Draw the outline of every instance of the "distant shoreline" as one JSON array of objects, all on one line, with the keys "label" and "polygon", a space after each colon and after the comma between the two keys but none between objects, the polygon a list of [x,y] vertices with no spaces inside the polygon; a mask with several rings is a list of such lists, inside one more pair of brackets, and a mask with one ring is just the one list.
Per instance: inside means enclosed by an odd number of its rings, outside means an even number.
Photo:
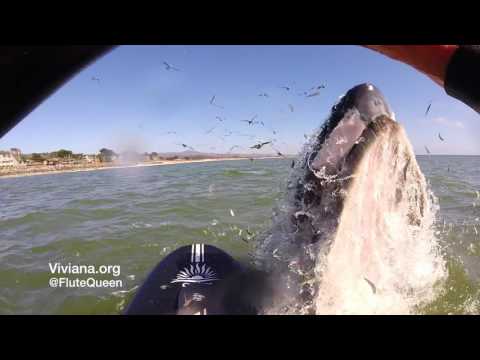
[{"label": "distant shoreline", "polygon": [[[56,169],[41,171],[24,172],[20,171],[12,174],[7,173],[6,175],[0,173],[0,178],[11,178],[31,176],[55,174],[67,173],[82,172],[102,170],[148,167],[157,166],[195,163],[212,162],[224,161],[243,160],[249,160],[249,157],[242,158],[238,157],[233,158],[217,158],[193,160],[182,160],[164,161],[144,163],[140,163],[132,165],[101,166],[91,167],[83,167],[63,169]],[[281,159],[281,157],[268,156],[264,157],[255,157],[254,160],[271,159]]]}]

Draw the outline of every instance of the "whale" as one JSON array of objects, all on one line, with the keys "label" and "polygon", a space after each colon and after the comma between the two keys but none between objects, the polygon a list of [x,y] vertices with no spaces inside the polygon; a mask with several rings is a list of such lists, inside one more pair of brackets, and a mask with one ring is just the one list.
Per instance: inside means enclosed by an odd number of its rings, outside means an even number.
[{"label": "whale", "polygon": [[[343,273],[350,277],[344,283],[360,284],[362,291],[378,296],[375,281],[382,281],[381,270],[387,267],[383,260],[377,260],[374,254],[385,251],[385,258],[394,263],[395,259],[391,259],[386,246],[408,248],[418,235],[430,231],[434,202],[426,181],[417,162],[411,145],[401,124],[396,121],[394,113],[380,90],[372,84],[366,83],[352,87],[332,107],[330,114],[316,133],[312,135],[297,159],[289,177],[284,198],[274,211],[273,226],[257,241],[256,256],[256,265],[264,271],[274,275],[276,292],[270,299],[272,303],[266,313],[318,314],[319,306],[325,309],[325,303],[333,303],[344,294],[335,294],[337,284],[330,284],[331,291],[320,299],[325,273],[335,268],[337,273],[331,278]],[[329,259],[335,257],[334,263],[329,265]],[[404,237],[394,242],[397,236]]]}]

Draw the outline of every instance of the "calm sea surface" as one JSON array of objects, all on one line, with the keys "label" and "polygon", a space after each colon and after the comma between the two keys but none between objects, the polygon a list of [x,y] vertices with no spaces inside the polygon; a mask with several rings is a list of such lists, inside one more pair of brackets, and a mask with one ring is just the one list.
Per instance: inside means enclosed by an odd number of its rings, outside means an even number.
[{"label": "calm sea surface", "polygon": [[[269,228],[273,208],[283,193],[292,160],[269,159],[252,161],[246,160],[131,168],[0,179],[0,314],[116,314],[122,311],[150,270],[168,253],[179,246],[196,242],[210,243],[223,249],[239,259],[246,259],[253,240],[246,238],[247,229],[254,234]],[[449,275],[441,295],[435,301],[419,311],[423,313],[480,313],[480,192],[480,157],[468,156],[419,156],[417,159],[439,201],[440,209],[437,222],[437,230],[448,261]],[[56,262],[64,264],[119,265],[121,270],[118,278],[111,275],[94,276],[99,279],[120,279],[124,285],[119,288],[49,288],[49,280],[52,276],[48,264]]]}]

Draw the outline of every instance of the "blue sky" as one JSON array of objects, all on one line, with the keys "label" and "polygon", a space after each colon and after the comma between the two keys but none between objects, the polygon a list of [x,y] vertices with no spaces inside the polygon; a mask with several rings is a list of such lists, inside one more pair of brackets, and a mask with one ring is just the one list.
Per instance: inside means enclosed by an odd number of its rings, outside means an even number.
[{"label": "blue sky", "polygon": [[[233,152],[243,152],[258,141],[277,138],[276,148],[285,153],[296,153],[304,142],[304,133],[309,134],[323,123],[336,99],[354,85],[370,81],[382,91],[396,114],[397,120],[404,126],[417,154],[425,154],[425,145],[435,154],[480,154],[480,145],[476,139],[480,129],[480,116],[462,103],[446,95],[442,89],[423,75],[402,64],[358,46],[120,46],[83,70],[42,104],[0,140],[0,150],[18,146],[24,153],[51,151],[66,148],[75,152],[94,153],[104,146],[119,151],[127,150],[164,152],[185,150],[178,144],[185,143],[199,151],[226,152],[234,145],[241,145]],[[323,82],[327,85],[320,96],[305,99],[297,94]],[[267,126],[249,126],[240,120],[255,116]],[[180,71],[166,71],[163,60],[177,67]],[[208,104],[213,95],[222,109]],[[423,115],[430,101],[433,101],[429,115]],[[437,135],[439,131],[446,140],[441,142]],[[264,91],[268,94],[268,98],[257,96]],[[229,131],[234,131],[233,135],[222,138]],[[293,87],[289,92],[279,86]],[[98,77],[101,82],[93,81],[92,77]],[[226,118],[222,123],[216,116]],[[273,152],[267,146],[264,152]],[[290,111],[289,104],[293,105],[294,111]],[[177,134],[166,134],[174,130]],[[205,133],[215,127],[210,134]]]}]

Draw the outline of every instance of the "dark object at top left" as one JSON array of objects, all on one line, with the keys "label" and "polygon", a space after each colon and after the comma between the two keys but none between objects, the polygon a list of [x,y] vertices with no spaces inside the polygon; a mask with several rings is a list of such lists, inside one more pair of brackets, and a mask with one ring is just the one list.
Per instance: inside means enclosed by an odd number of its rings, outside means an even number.
[{"label": "dark object at top left", "polygon": [[113,46],[105,46],[0,46],[0,138],[2,137],[57,89],[83,68],[113,48]]}]

